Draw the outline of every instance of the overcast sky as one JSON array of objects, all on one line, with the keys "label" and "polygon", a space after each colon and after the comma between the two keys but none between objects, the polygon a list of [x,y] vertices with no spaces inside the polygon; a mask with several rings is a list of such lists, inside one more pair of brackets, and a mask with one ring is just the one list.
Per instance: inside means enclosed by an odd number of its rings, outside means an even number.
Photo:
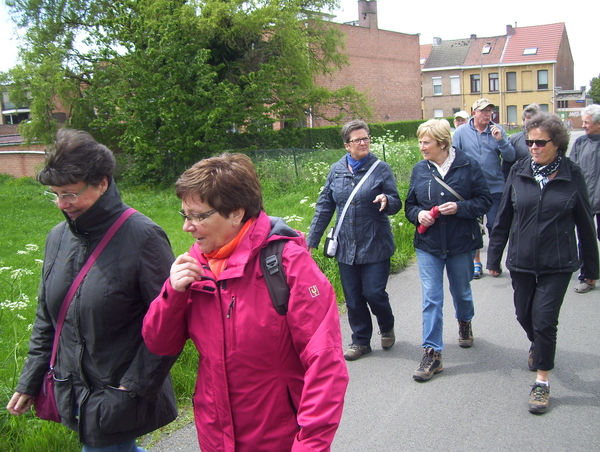
[{"label": "overcast sky", "polygon": [[[377,0],[378,24],[380,29],[412,34],[420,34],[420,44],[430,44],[435,36],[444,40],[466,38],[473,34],[481,37],[505,35],[507,24],[520,27],[565,22],[575,66],[575,74],[574,87],[589,86],[590,80],[600,74],[600,61],[597,48],[597,14],[591,2],[569,4],[573,7],[567,10],[561,8],[568,4],[564,2],[530,2],[522,0],[504,0],[486,3],[479,1],[458,3],[445,0],[429,0],[425,2],[393,0]],[[8,18],[4,1],[0,0],[0,71],[4,71],[13,66],[16,58],[16,38],[14,27]],[[340,0],[341,8],[336,14],[335,22],[344,22],[358,19],[358,0]]]}]

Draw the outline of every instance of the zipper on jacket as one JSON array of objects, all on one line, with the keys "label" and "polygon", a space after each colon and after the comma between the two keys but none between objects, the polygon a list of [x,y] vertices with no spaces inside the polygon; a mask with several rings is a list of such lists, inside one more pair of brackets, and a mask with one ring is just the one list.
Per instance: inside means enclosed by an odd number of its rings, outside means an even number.
[{"label": "zipper on jacket", "polygon": [[231,316],[231,313],[234,307],[235,301],[235,296],[232,296],[229,304],[227,316],[228,320]]}]

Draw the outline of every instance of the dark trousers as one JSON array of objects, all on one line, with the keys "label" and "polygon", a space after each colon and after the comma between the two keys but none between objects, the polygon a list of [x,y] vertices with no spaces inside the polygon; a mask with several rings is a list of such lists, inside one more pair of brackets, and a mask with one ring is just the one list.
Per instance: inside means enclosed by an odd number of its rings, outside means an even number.
[{"label": "dark trousers", "polygon": [[373,328],[369,307],[377,319],[380,332],[387,332],[394,328],[394,318],[386,289],[390,268],[390,259],[379,262],[368,264],[360,264],[350,265],[339,263],[340,277],[347,305],[349,322],[352,332],[352,342],[359,345],[370,345],[370,340],[372,336]]},{"label": "dark trousers", "polygon": [[528,273],[510,271],[514,292],[514,303],[517,320],[525,331],[529,340],[534,344],[534,357],[533,366],[538,370],[548,371],[554,369],[554,360],[556,349],[557,328],[559,314],[572,273],[558,273],[538,276]]}]

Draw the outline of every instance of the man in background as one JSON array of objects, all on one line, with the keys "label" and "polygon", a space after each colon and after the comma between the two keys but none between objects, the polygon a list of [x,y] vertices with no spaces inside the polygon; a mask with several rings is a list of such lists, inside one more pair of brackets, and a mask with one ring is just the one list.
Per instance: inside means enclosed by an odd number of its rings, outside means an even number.
[{"label": "man in background", "polygon": [[[593,104],[585,108],[582,113],[583,127],[585,134],[577,138],[568,157],[580,166],[585,178],[588,189],[589,200],[592,213],[596,218],[598,238],[600,241],[600,105]],[[595,288],[596,280],[585,279],[580,273],[579,280],[579,284],[574,288],[577,293],[585,293]]]},{"label": "man in background", "polygon": [[[515,161],[516,154],[514,148],[508,140],[505,131],[491,120],[495,106],[491,101],[485,98],[481,98],[474,103],[472,109],[473,116],[466,124],[456,129],[453,139],[453,146],[467,153],[477,160],[480,164],[492,195],[493,201],[492,207],[486,215],[486,227],[489,235],[494,223],[504,188],[505,179],[502,172],[501,160]],[[480,250],[477,251],[474,261],[474,279],[480,279],[483,271],[480,256]],[[496,276],[501,275],[501,269]]]}]

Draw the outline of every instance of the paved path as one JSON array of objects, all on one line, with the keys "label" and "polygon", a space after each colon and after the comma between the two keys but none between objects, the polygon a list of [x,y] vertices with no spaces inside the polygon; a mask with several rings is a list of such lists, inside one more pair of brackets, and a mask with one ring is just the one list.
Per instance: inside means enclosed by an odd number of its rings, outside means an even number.
[{"label": "paved path", "polygon": [[[514,315],[509,274],[494,279],[488,274],[472,283],[476,312],[473,324],[475,342],[471,349],[462,349],[457,344],[457,328],[450,296],[446,286],[445,329],[444,371],[426,383],[417,383],[411,377],[421,358],[421,289],[416,264],[390,277],[388,287],[396,320],[397,343],[391,351],[382,351],[378,336],[373,339],[373,353],[348,364],[350,378],[343,418],[332,448],[332,452],[405,451],[420,451],[428,449],[447,451],[600,451],[600,289],[577,295],[572,288],[577,281],[574,275],[561,312],[555,370],[551,374],[551,408],[545,415],[537,416],[527,412],[528,392],[536,377],[527,367],[528,342]],[[195,452],[199,451],[194,425],[190,424],[152,448],[150,452]],[[341,321],[345,343],[350,343],[350,332],[346,316],[342,314]],[[481,256],[485,260],[485,247]]]}]

